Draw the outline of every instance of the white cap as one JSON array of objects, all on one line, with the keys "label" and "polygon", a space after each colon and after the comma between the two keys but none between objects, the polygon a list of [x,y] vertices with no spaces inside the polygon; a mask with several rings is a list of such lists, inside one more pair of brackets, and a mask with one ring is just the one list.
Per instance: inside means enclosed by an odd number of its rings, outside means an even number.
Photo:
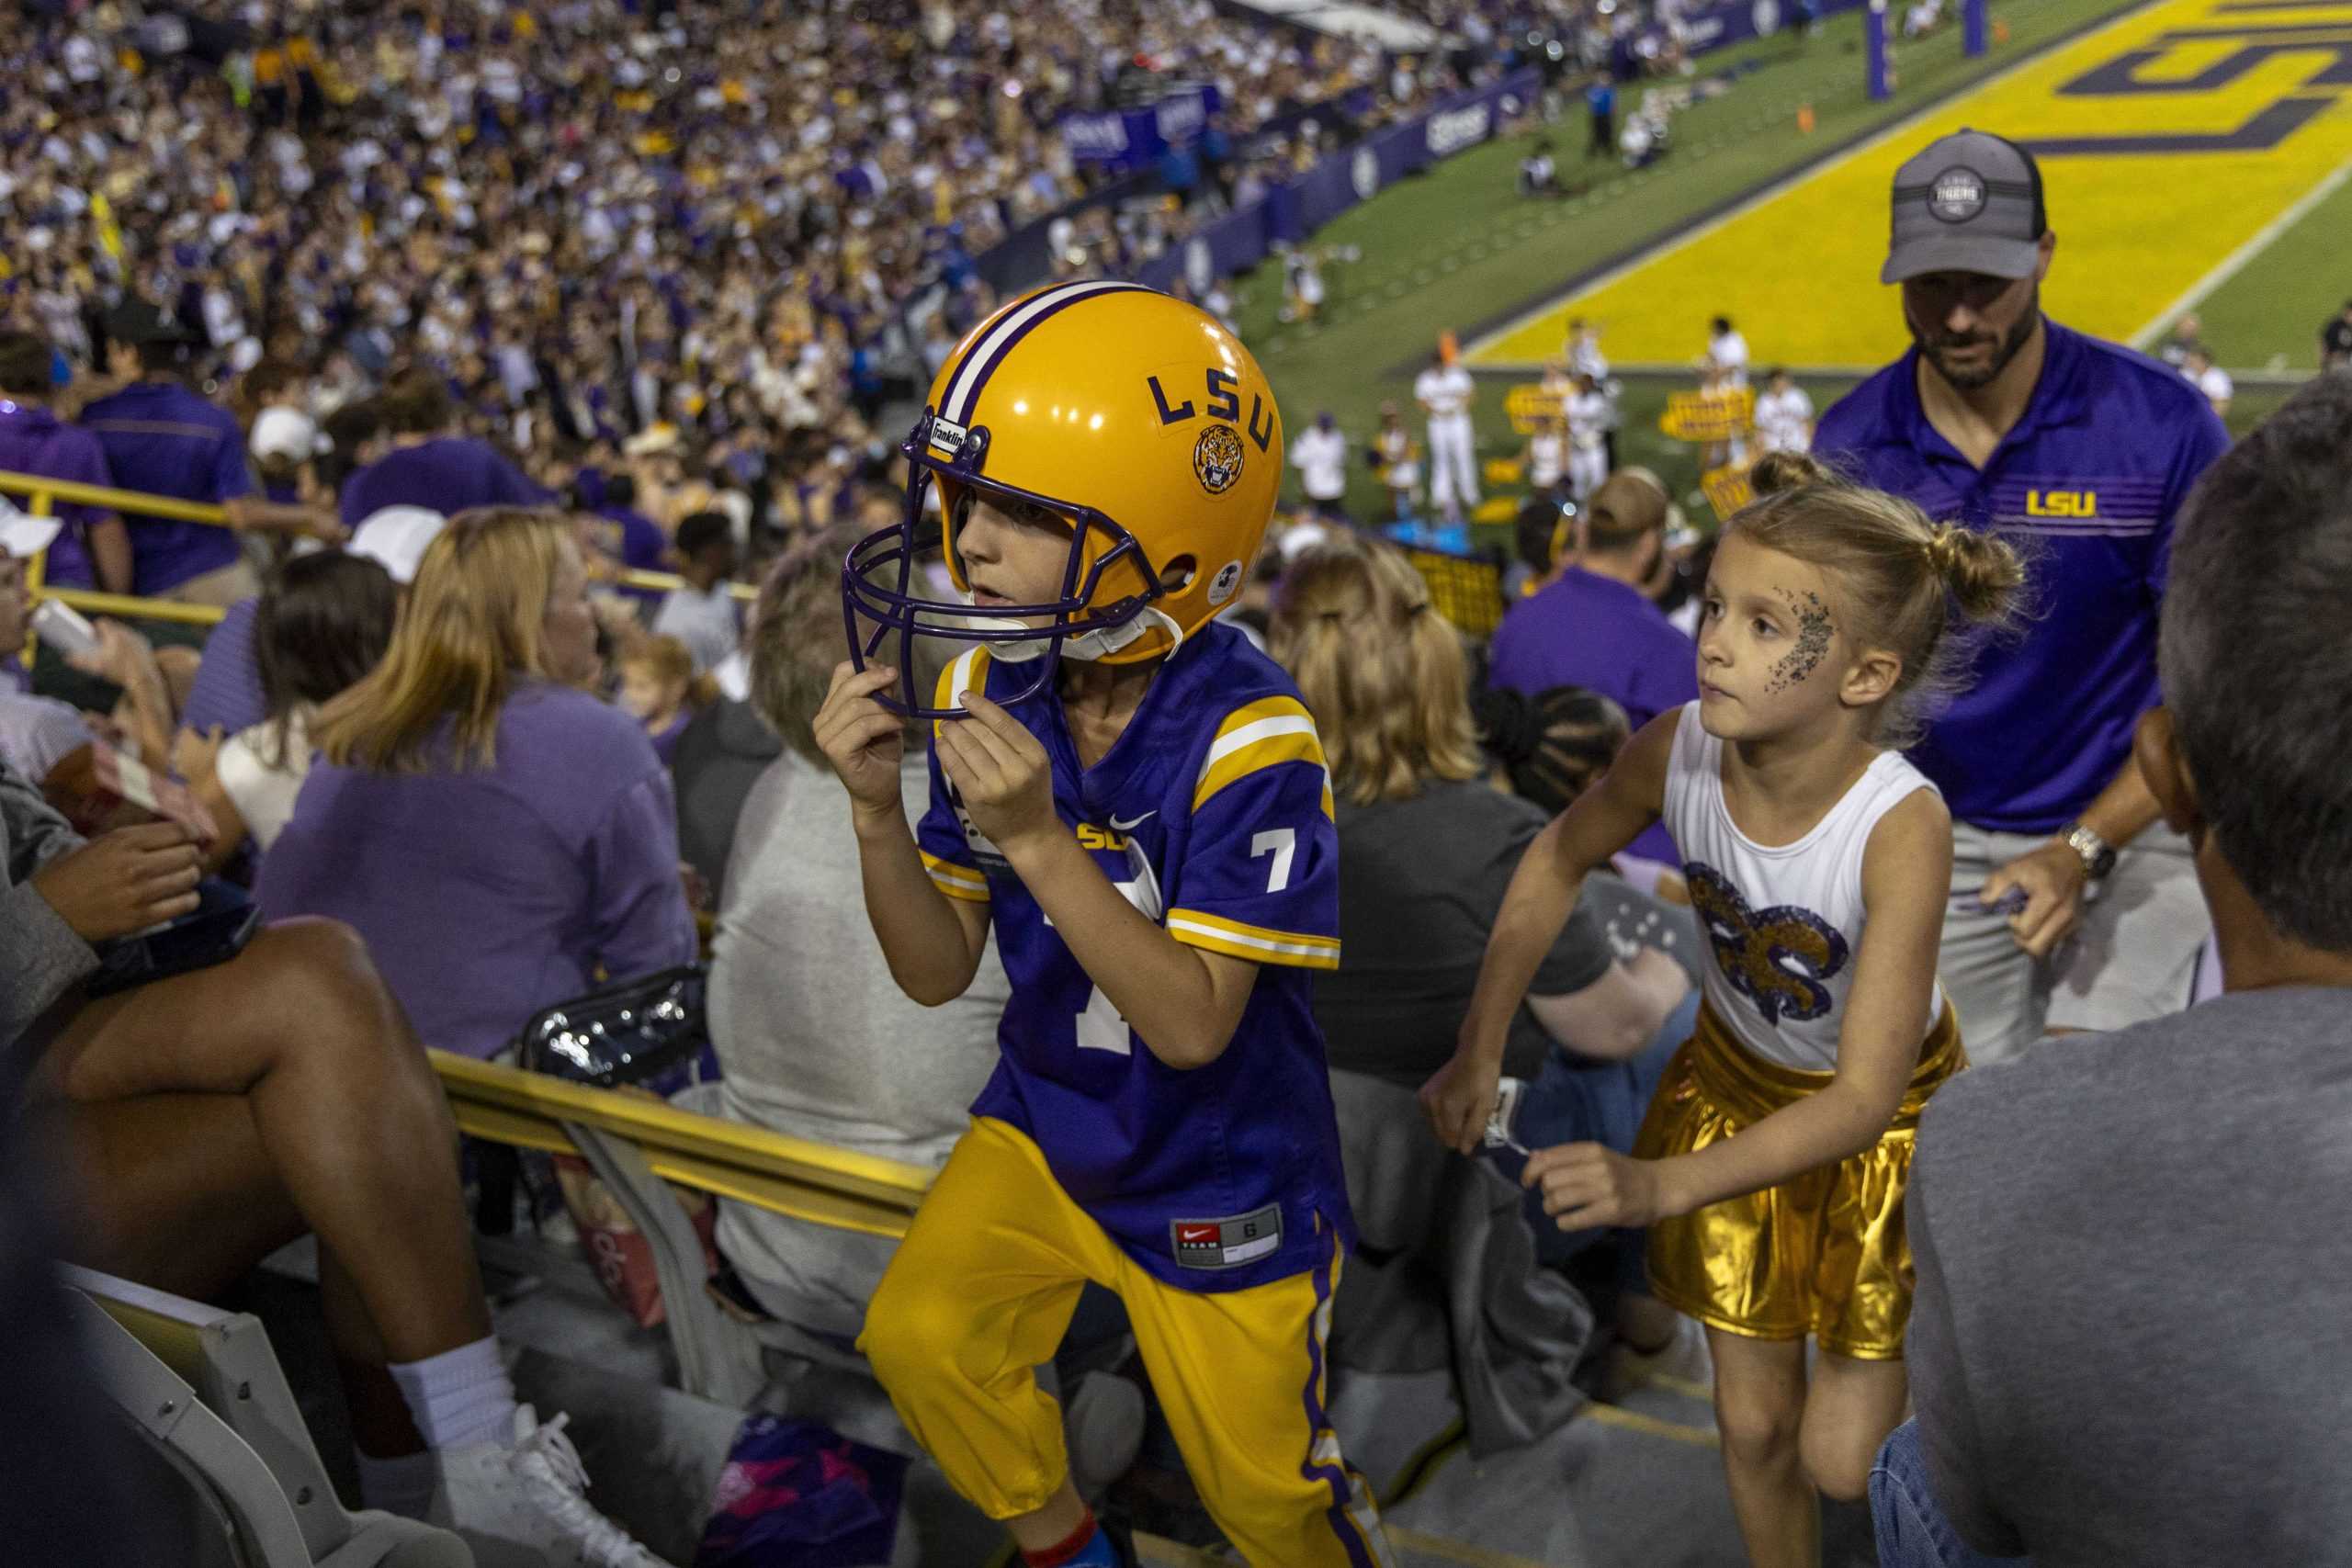
[{"label": "white cap", "polygon": [[250,437],[251,451],[257,459],[282,457],[298,462],[310,460],[321,448],[320,434],[316,422],[300,412],[284,406],[263,409],[254,420]]},{"label": "white cap", "polygon": [[677,427],[666,423],[659,423],[624,443],[624,455],[631,458],[668,453],[678,446],[680,435]]},{"label": "white cap", "polygon": [[0,494],[0,553],[12,558],[24,558],[39,554],[47,548],[62,525],[56,518],[32,516],[18,509],[8,497]]},{"label": "white cap", "polygon": [[380,509],[361,521],[346,546],[347,553],[377,561],[383,566],[396,583],[406,584],[413,581],[426,548],[447,524],[445,514],[417,506],[397,505]]}]

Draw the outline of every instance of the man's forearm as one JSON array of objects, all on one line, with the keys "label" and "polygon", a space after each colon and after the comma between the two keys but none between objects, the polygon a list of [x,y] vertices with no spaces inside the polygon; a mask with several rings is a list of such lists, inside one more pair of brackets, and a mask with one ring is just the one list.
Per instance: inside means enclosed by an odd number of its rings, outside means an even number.
[{"label": "man's forearm", "polygon": [[2084,811],[2078,819],[2111,847],[2120,850],[2158,819],[2161,813],[2158,804],[2140,770],[2135,758],[2128,757],[2121,770]]},{"label": "man's forearm", "polygon": [[126,525],[118,517],[110,517],[89,527],[86,539],[99,589],[107,592],[127,595],[133,592],[135,579],[132,550]]},{"label": "man's forearm", "polygon": [[329,508],[299,502],[286,503],[248,496],[228,503],[224,506],[234,527],[244,530],[312,536],[334,533],[340,524]]}]

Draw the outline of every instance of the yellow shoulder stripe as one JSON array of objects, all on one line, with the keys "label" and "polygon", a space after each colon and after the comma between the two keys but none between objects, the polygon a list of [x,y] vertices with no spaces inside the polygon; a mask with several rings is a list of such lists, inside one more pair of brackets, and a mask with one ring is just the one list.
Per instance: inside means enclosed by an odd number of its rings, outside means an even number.
[{"label": "yellow shoulder stripe", "polygon": [[1221,722],[1218,730],[1218,739],[1222,740],[1239,730],[1264,719],[1286,717],[1311,717],[1302,702],[1294,697],[1278,694],[1262,698],[1231,710]]},{"label": "yellow shoulder stripe", "polygon": [[1336,938],[1262,928],[1195,910],[1180,908],[1170,911],[1166,924],[1170,934],[1182,942],[1241,959],[1322,969],[1338,968],[1341,945]]},{"label": "yellow shoulder stripe", "polygon": [[1221,723],[1216,739],[1204,755],[1197,779],[1192,807],[1196,811],[1227,784],[1261,769],[1289,761],[1309,761],[1324,772],[1323,807],[1328,818],[1331,813],[1328,766],[1310,715],[1297,699],[1276,695],[1237,708]]},{"label": "yellow shoulder stripe", "polygon": [[921,860],[934,884],[942,892],[949,897],[974,902],[989,902],[990,896],[985,876],[975,868],[952,863],[919,850]]}]

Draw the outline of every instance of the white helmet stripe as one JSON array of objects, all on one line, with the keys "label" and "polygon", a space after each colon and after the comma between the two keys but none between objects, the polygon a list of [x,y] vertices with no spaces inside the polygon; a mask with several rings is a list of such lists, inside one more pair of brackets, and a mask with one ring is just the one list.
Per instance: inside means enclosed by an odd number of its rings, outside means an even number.
[{"label": "white helmet stripe", "polygon": [[958,424],[968,424],[972,409],[994,363],[1010,344],[1040,318],[1082,299],[1104,292],[1138,290],[1141,286],[1112,280],[1090,280],[1063,284],[1042,292],[1002,318],[965,357],[938,412],[939,417]]}]

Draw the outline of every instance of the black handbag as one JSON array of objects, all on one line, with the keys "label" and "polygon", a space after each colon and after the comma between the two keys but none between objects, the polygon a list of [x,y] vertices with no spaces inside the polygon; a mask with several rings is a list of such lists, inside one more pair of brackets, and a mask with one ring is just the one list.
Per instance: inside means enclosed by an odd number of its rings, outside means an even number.
[{"label": "black handbag", "polygon": [[534,1014],[514,1041],[517,1060],[523,1067],[596,1088],[639,1087],[665,1098],[689,1084],[718,1077],[706,1017],[707,974],[701,964],[688,964],[608,985]]}]

